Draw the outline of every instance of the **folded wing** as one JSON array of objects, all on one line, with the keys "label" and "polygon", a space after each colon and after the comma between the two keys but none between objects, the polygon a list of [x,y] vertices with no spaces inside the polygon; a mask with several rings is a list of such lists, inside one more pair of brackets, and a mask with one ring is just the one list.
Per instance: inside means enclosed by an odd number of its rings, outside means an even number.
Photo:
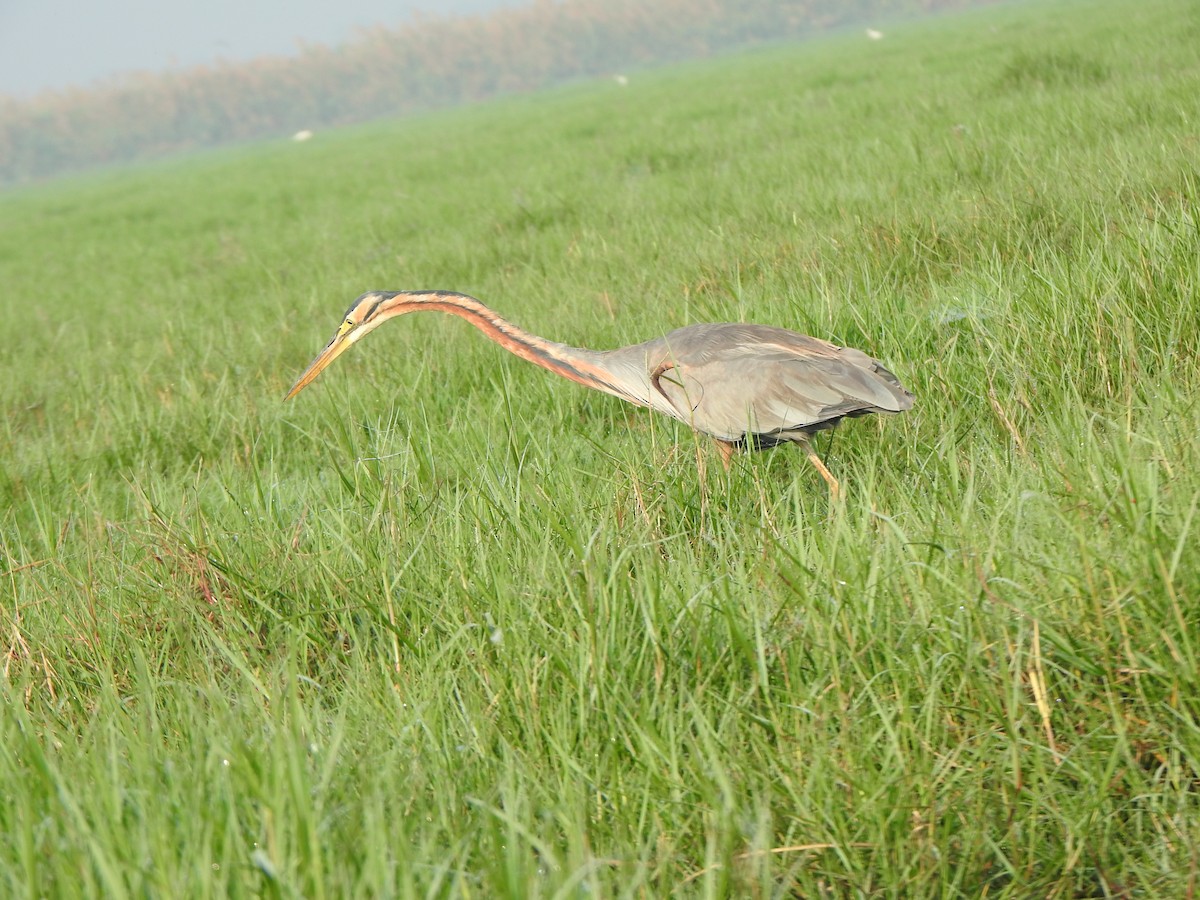
[{"label": "folded wing", "polygon": [[883,365],[865,353],[781,329],[748,325],[715,325],[686,328],[667,336],[667,361],[658,383],[680,419],[698,430],[724,440],[736,442],[748,436],[784,440],[836,425],[841,418],[877,413],[896,413],[912,408],[913,397]]}]

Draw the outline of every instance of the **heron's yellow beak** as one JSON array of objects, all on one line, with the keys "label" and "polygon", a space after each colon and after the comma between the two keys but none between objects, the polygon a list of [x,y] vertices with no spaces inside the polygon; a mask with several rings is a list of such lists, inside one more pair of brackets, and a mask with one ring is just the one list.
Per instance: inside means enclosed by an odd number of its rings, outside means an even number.
[{"label": "heron's yellow beak", "polygon": [[291,388],[284,399],[288,401],[314,380],[329,365],[350,346],[354,341],[349,338],[354,326],[349,322],[343,322],[338,331],[330,342],[311,363]]}]

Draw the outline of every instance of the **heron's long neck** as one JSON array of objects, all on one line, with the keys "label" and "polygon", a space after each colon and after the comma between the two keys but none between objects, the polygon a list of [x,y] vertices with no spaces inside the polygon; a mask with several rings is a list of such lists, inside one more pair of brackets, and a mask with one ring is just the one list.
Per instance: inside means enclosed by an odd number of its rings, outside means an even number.
[{"label": "heron's long neck", "polygon": [[604,352],[578,348],[547,340],[524,330],[503,318],[476,298],[452,292],[429,291],[425,292],[401,292],[385,302],[394,305],[394,314],[427,310],[444,312],[465,319],[506,350],[536,365],[588,387],[638,402],[613,382],[612,374],[602,364]]}]

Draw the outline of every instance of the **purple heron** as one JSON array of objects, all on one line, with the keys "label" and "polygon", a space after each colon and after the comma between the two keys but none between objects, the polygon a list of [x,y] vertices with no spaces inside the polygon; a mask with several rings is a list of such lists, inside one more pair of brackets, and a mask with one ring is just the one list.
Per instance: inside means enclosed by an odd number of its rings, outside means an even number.
[{"label": "purple heron", "polygon": [[875,413],[898,413],[912,408],[913,396],[884,365],[863,352],[780,328],[749,324],[699,324],[681,328],[645,343],[603,352],[555,343],[522,330],[473,297],[448,291],[365,292],[351,305],[332,339],[292,386],[285,399],[295,396],[350,346],[389,318],[417,311],[439,311],[465,319],[506,350],[565,378],[670,416],[715,439],[726,467],[735,449],[762,449],[789,442],[801,445],[836,497],[839,483],[808,444],[812,433],[837,426],[841,419]]}]

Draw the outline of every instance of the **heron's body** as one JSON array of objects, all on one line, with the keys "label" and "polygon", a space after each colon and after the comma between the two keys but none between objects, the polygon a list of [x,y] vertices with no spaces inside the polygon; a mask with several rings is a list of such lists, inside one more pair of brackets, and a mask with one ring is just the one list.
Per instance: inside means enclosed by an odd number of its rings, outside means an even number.
[{"label": "heron's body", "polygon": [[733,448],[758,449],[789,441],[800,443],[836,493],[837,483],[806,443],[810,433],[835,426],[842,418],[877,413],[899,413],[912,407],[913,395],[878,361],[864,353],[784,329],[750,324],[702,324],[685,327],[644,343],[609,351],[587,350],[549,341],[517,328],[475,298],[449,291],[365,293],[350,307],[336,336],[289,391],[289,398],[309,384],[342,351],[389,317],[419,310],[438,310],[466,319],[507,350],[531,362],[584,385],[668,415],[717,440],[726,463]]}]

